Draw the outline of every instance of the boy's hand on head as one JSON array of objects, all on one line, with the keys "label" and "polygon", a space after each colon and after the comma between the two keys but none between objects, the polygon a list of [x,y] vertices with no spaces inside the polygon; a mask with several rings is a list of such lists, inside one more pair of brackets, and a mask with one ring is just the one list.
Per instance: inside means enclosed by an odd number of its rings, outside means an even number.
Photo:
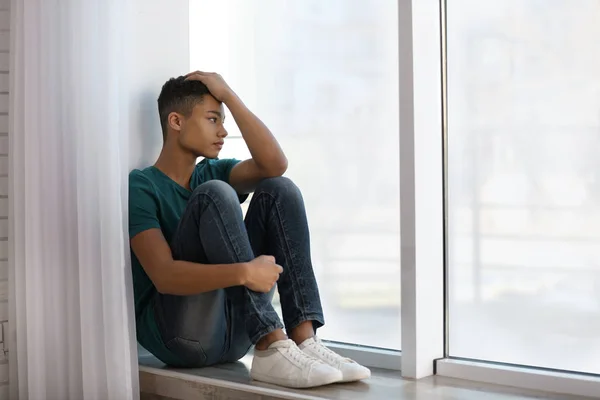
[{"label": "boy's hand on head", "polygon": [[186,80],[196,80],[200,81],[205,84],[212,95],[216,99],[221,102],[225,102],[234,94],[232,90],[225,81],[219,74],[215,73],[206,72],[200,71],[194,71],[186,75]]}]

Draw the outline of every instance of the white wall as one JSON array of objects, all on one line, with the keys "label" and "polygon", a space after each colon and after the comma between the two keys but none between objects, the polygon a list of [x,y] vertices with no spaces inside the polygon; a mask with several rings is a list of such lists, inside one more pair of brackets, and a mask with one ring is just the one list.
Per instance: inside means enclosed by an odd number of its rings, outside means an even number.
[{"label": "white wall", "polygon": [[0,329],[0,399],[8,399],[8,359],[4,352],[5,345],[4,337],[8,330],[7,324],[8,316],[8,286],[7,282],[8,276],[8,248],[7,244],[8,230],[8,120],[9,58],[10,0],[0,0]]},{"label": "white wall", "polygon": [[[157,99],[163,84],[167,79],[187,73],[189,68],[189,0],[170,0],[167,8],[165,0],[135,0],[132,9],[132,21],[133,39],[130,44],[134,62],[130,64],[129,80],[131,91],[129,107],[130,118],[129,135],[129,150],[124,163],[129,169],[142,168],[153,164],[159,154],[162,144],[162,136],[158,114]],[[149,353],[139,345],[138,350],[140,356],[149,355]]]},{"label": "white wall", "polygon": [[160,151],[162,143],[162,137],[157,108],[157,99],[163,83],[171,77],[182,75],[189,72],[189,0],[171,0],[167,3],[163,0],[134,0],[132,11],[133,40],[131,44],[131,50],[134,54],[129,77],[132,94],[130,98],[130,145],[128,164],[130,169],[148,166],[154,162]]}]

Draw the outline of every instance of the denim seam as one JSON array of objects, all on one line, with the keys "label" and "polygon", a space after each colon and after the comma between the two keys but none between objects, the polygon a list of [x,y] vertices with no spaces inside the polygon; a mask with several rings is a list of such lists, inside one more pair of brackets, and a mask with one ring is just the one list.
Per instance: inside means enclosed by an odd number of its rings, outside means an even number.
[{"label": "denim seam", "polygon": [[[290,258],[290,261],[293,265],[293,257],[286,232],[284,228],[284,221],[281,215],[280,204],[276,197],[272,194],[266,191],[263,191],[258,194],[261,195],[267,195],[272,198],[272,200],[275,206],[276,214],[278,221],[277,225],[281,231],[281,235],[278,235],[283,241],[285,245],[286,251]],[[302,318],[306,318],[306,303],[303,292],[302,290],[297,290],[299,289],[297,285],[298,281],[298,277],[297,273],[296,268],[292,267],[287,267],[288,271],[294,275],[294,279],[291,279],[292,285],[292,290],[295,300],[300,299],[302,304],[301,314]]]},{"label": "denim seam", "polygon": [[[219,207],[218,202],[208,193],[201,192],[196,195],[199,196],[206,196],[217,210],[217,214],[224,229],[227,238],[231,247],[234,251],[234,255],[237,262],[240,262],[239,252],[235,245],[235,244],[231,237],[226,225],[223,220],[222,211]],[[253,307],[253,308],[258,309],[254,300],[251,296],[246,296],[249,300]],[[262,325],[267,325],[263,319],[261,314],[256,314],[257,318]],[[245,288],[245,290],[251,290],[246,288]]]}]

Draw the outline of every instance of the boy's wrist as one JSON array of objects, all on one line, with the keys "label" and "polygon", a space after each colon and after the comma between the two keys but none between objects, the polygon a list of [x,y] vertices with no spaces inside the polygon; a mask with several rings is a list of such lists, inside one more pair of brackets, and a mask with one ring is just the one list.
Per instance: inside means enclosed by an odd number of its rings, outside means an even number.
[{"label": "boy's wrist", "polygon": [[248,270],[249,264],[247,263],[239,263],[237,264],[236,265],[236,272],[238,284],[240,286],[244,286],[247,284],[248,280]]},{"label": "boy's wrist", "polygon": [[241,102],[241,101],[235,92],[231,89],[229,89],[226,95],[223,96],[223,102],[229,109],[232,105],[235,106],[237,102]]}]

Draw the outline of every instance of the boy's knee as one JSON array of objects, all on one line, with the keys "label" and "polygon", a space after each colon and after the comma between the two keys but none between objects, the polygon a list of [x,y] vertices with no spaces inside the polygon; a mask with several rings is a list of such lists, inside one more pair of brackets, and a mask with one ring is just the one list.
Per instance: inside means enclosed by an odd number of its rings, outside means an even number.
[{"label": "boy's knee", "polygon": [[257,187],[256,191],[262,190],[266,192],[286,195],[290,195],[297,196],[301,195],[300,191],[296,184],[290,179],[282,176],[278,177],[269,178],[262,180]]},{"label": "boy's knee", "polygon": [[192,198],[201,195],[205,195],[211,198],[213,201],[228,202],[239,204],[239,199],[237,194],[233,188],[227,183],[223,181],[219,180],[210,180],[198,186],[194,191]]}]

